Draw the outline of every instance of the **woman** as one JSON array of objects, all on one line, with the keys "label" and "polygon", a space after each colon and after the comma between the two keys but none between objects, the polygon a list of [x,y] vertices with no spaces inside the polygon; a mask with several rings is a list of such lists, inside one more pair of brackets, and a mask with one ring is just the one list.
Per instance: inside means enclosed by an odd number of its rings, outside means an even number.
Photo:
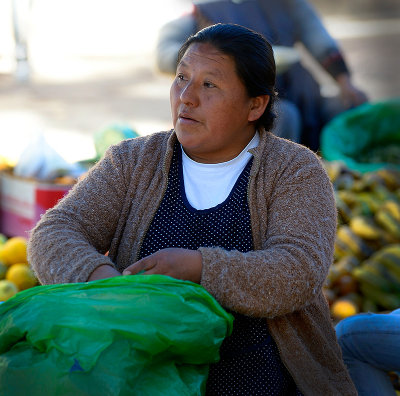
[{"label": "woman", "polygon": [[199,283],[235,316],[234,333],[223,342],[220,362],[211,367],[206,394],[355,395],[355,390],[342,361],[326,302],[321,291],[332,258],[336,224],[336,212],[331,184],[316,155],[305,147],[276,137],[269,132],[273,119],[275,65],[271,45],[260,35],[239,25],[219,24],[207,28],[189,38],[180,51],[176,77],[171,88],[171,104],[174,127],[171,131],[125,141],[111,148],[105,156],[73,190],[54,208],[46,213],[33,231],[29,246],[29,259],[42,283],[81,282],[126,274],[162,274]]},{"label": "woman", "polygon": [[248,27],[260,33],[274,45],[292,48],[300,42],[306,49],[308,54],[337,84],[340,94],[334,97],[321,96],[319,84],[309,70],[299,61],[295,62],[278,75],[276,84],[280,95],[277,108],[280,115],[272,131],[277,135],[304,144],[316,152],[319,147],[319,137],[322,126],[338,113],[367,101],[367,96],[353,84],[350,71],[338,44],[329,33],[310,2],[305,0],[193,0],[193,11],[167,23],[160,29],[156,52],[157,69],[163,72],[174,74],[178,50],[188,36],[195,33],[203,27],[217,23],[233,23]]},{"label": "woman", "polygon": [[395,396],[396,392],[388,372],[396,372],[400,375],[400,308],[388,313],[361,313],[344,319],[336,325],[336,330],[339,343],[342,349],[344,361],[360,396],[373,396],[377,395],[388,396]]}]

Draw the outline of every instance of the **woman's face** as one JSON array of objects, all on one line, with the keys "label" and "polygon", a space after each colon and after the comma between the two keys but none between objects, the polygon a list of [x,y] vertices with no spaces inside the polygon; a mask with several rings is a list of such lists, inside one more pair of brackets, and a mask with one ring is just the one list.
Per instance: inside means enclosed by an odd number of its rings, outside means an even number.
[{"label": "woman's face", "polygon": [[178,65],[175,79],[171,87],[170,96],[173,123],[178,139],[187,154],[195,161],[207,163],[225,162],[237,156],[254,136],[255,128],[252,122],[262,114],[254,114],[255,103],[253,98],[249,98],[246,88],[236,73],[234,60],[228,55],[224,54],[208,43],[193,43],[189,47]]}]

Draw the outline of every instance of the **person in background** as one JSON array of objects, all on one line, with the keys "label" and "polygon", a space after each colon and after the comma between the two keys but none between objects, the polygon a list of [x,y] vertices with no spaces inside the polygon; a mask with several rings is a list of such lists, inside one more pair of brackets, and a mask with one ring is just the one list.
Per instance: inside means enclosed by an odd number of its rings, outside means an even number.
[{"label": "person in background", "polygon": [[216,24],[202,30],[185,42],[179,52],[176,76],[171,85],[170,98],[174,129],[124,141],[109,148],[105,155],[71,191],[53,208],[46,212],[31,233],[28,248],[28,258],[41,283],[87,282],[110,277],[160,274],[201,284],[235,319],[232,334],[224,340],[220,350],[220,361],[210,366],[206,395],[356,395],[355,388],[345,367],[322,289],[333,257],[336,228],[336,211],[332,186],[318,156],[306,147],[278,137],[269,132],[274,122],[275,80],[275,63],[271,46],[263,36],[247,28],[232,24]]},{"label": "person in background", "polygon": [[277,88],[280,98],[277,102],[277,110],[280,115],[274,129],[276,135],[301,143],[316,151],[319,147],[320,133],[323,126],[332,118],[341,112],[364,103],[367,99],[366,95],[352,83],[350,72],[337,43],[328,32],[313,7],[305,0],[193,0],[193,11],[169,22],[160,29],[156,52],[157,67],[160,72],[175,73],[178,50],[187,37],[208,25],[220,22],[225,23],[233,23],[248,27],[260,33],[270,41],[277,51],[281,48],[294,48],[296,43],[301,43],[309,53],[336,82],[340,90],[340,97],[325,97],[321,95],[320,86],[310,72],[298,60],[277,76]]},{"label": "person in background", "polygon": [[28,42],[30,19],[32,8],[32,4],[33,0],[12,0],[12,25],[15,44],[15,70],[14,74],[17,81],[24,82],[30,81],[31,73],[31,66],[29,60]]},{"label": "person in background", "polygon": [[389,375],[390,372],[396,372],[400,375],[400,308],[389,313],[362,313],[344,319],[336,325],[336,331],[339,343],[341,347],[344,361],[347,367],[360,396],[395,396],[396,394],[392,381]]}]

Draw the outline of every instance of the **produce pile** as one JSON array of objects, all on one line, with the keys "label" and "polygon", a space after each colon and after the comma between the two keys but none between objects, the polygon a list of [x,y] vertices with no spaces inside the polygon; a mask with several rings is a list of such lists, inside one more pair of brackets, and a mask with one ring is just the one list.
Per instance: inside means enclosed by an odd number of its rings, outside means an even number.
[{"label": "produce pile", "polygon": [[393,164],[400,165],[400,148],[399,144],[388,144],[386,145],[378,145],[374,147],[370,148],[365,152],[361,152],[356,156],[359,163],[364,163],[374,164],[385,163],[389,163]]},{"label": "produce pile", "polygon": [[360,173],[350,169],[339,162],[333,161],[324,163],[335,190],[336,205],[338,213],[338,226],[335,245],[334,262],[330,269],[324,291],[326,297],[330,305],[332,316],[336,321],[359,312],[374,312],[389,311],[400,307],[400,171],[389,168],[382,168],[374,172]]},{"label": "produce pile", "polygon": [[8,239],[0,233],[0,302],[6,301],[20,291],[36,286],[38,281],[28,263],[26,254],[27,240],[22,237],[12,237]]}]

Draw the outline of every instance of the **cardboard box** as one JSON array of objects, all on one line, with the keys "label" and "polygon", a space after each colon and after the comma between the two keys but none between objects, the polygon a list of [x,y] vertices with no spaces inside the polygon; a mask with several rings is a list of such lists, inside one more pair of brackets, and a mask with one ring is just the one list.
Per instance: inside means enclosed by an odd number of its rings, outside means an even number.
[{"label": "cardboard box", "polygon": [[0,174],[0,232],[9,237],[16,236],[22,236],[28,238],[30,230],[34,227],[42,214],[48,209],[54,206],[70,189],[72,185],[57,184],[42,182],[31,179],[20,178],[7,171],[2,171]]}]

